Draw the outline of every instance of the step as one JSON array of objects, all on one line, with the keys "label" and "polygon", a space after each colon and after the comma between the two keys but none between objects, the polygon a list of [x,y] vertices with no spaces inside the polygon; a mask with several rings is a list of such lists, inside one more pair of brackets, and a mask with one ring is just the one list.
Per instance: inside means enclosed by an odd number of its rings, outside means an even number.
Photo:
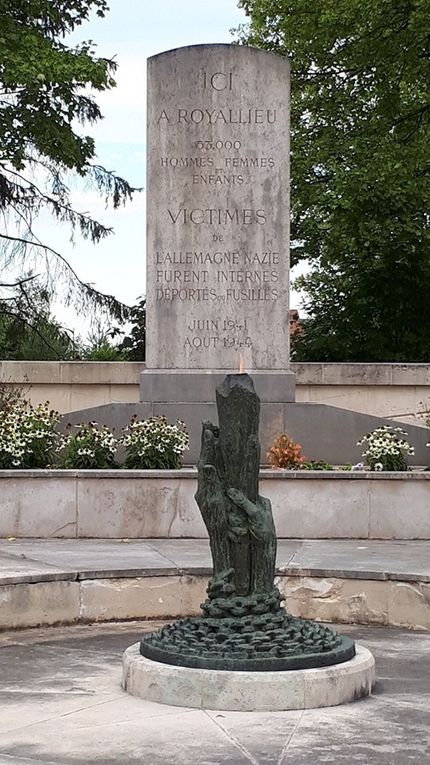
[{"label": "step", "polygon": [[[101,540],[18,539],[0,541],[0,630],[48,625],[143,619],[174,618],[198,613],[211,571],[210,550],[206,540],[189,539]],[[307,540],[278,540],[277,583],[285,597],[288,610],[296,616],[343,623],[389,625],[418,629],[430,629],[430,541],[338,540]]]}]

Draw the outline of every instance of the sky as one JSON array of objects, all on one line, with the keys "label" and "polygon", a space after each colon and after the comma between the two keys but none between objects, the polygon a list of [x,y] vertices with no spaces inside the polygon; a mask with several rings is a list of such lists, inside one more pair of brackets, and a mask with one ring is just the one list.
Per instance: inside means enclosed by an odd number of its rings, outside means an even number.
[{"label": "sky", "polygon": [[[95,18],[77,29],[69,38],[70,44],[90,39],[95,42],[97,55],[115,59],[118,64],[117,87],[110,91],[95,94],[105,119],[93,126],[79,126],[79,130],[94,137],[97,151],[97,162],[127,179],[134,186],[145,187],[146,77],[146,58],[152,55],[173,48],[191,44],[234,41],[231,29],[247,21],[243,11],[237,8],[235,0],[138,0],[110,0],[110,11],[104,19]],[[37,224],[40,237],[68,258],[81,279],[131,305],[145,293],[145,191],[136,194],[133,202],[118,210],[106,209],[104,202],[95,191],[71,186],[73,203],[81,211],[86,211],[105,224],[114,228],[113,234],[95,246],[77,235],[74,246],[69,240],[70,231],[45,217]],[[87,319],[74,315],[58,301],[53,306],[55,314],[62,324],[85,335]]]}]

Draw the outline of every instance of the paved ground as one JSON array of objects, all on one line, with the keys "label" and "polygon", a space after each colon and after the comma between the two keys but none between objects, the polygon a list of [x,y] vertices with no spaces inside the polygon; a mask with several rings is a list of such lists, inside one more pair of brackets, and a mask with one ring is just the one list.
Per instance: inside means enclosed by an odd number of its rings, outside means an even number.
[{"label": "paved ground", "polygon": [[260,713],[207,712],[163,706],[130,697],[120,688],[121,656],[123,649],[137,640],[142,629],[151,629],[154,625],[133,623],[120,625],[84,626],[0,634],[0,765],[189,765],[366,765],[430,764],[430,635],[383,628],[342,627],[343,632],[350,634],[372,650],[376,658],[378,682],[375,695],[368,699],[335,708],[302,712]]},{"label": "paved ground", "polygon": [[[198,539],[104,540],[16,540],[0,540],[0,584],[6,584],[55,580],[137,576],[144,571],[147,576],[162,576],[179,572],[210,576],[211,562],[208,541]],[[343,578],[384,579],[430,582],[430,541],[418,541],[328,540],[278,540],[278,568],[285,573],[321,576],[339,576]]]}]

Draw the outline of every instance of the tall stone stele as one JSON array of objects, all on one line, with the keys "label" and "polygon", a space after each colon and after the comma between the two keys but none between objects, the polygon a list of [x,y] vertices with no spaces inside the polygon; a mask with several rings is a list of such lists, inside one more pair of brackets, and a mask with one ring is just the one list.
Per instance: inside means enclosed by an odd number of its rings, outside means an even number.
[{"label": "tall stone stele", "polygon": [[206,404],[213,401],[213,391],[228,372],[238,371],[240,365],[253,376],[255,387],[263,404],[294,401],[294,378],[289,368],[289,64],[285,58],[257,49],[233,45],[213,44],[180,48],[151,57],[148,62],[147,249],[147,361],[141,387],[141,400],[162,405],[166,415],[181,416],[191,428],[212,415]]}]

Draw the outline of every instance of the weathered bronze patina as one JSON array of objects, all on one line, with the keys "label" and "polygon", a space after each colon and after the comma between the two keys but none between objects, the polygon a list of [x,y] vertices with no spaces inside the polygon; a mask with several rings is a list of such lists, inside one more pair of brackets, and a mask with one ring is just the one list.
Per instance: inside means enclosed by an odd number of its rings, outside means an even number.
[{"label": "weathered bronze patina", "polygon": [[258,494],[260,451],[258,432],[260,403],[250,377],[244,374],[227,376],[216,392],[219,428],[208,422],[203,423],[201,451],[198,466],[198,488],[195,496],[208,532],[213,561],[213,575],[207,590],[208,598],[202,605],[203,616],[181,619],[141,638],[141,655],[157,661],[184,666],[223,670],[269,671],[325,666],[345,661],[355,656],[355,646],[351,640],[320,624],[292,617],[282,606],[282,597],[274,583],[277,542],[270,501]]}]

